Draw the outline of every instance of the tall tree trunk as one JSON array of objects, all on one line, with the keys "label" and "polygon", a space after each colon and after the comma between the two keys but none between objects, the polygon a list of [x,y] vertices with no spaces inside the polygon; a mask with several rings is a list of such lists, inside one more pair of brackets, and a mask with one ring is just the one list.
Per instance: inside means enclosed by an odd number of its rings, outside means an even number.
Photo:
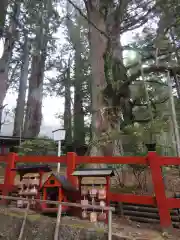
[{"label": "tall tree trunk", "polygon": [[[19,16],[20,12],[20,6],[19,2],[15,3],[14,2],[13,14],[12,19],[11,17],[10,22],[8,30],[5,35],[5,40],[4,53],[1,59],[0,60],[0,111],[2,111],[3,107],[3,103],[6,95],[8,84],[8,77],[9,63],[11,59],[13,49],[16,38],[16,34],[17,20]],[[0,115],[1,116],[2,116],[2,112]],[[1,118],[0,120],[1,122]]]},{"label": "tall tree trunk", "polygon": [[80,46],[77,45],[81,44],[76,43],[77,47],[75,49],[75,72],[74,91],[74,135],[73,133],[74,138],[74,142],[77,147],[83,146],[85,143],[85,132],[84,119],[83,100],[83,88],[82,90],[83,77],[81,71],[81,61],[82,63],[81,55]]},{"label": "tall tree trunk", "polygon": [[41,123],[42,119],[42,110],[43,88],[44,75],[45,67],[45,63],[47,55],[47,49],[49,38],[50,23],[50,19],[52,15],[52,0],[48,0],[44,1],[40,1],[40,17],[36,29],[35,48],[32,56],[31,75],[29,81],[28,97],[26,111],[23,136],[28,137],[37,137],[40,132]]},{"label": "tall tree trunk", "polygon": [[[83,22],[81,17],[77,14],[76,19],[76,24],[74,24],[72,20],[68,18],[67,19],[66,24],[68,31],[69,36],[75,52],[75,65],[74,70],[75,74],[74,78],[74,113],[73,118],[74,122],[73,135],[73,145],[77,148],[81,148],[85,143],[85,127],[84,120],[83,99],[83,91],[82,84],[83,86],[84,77],[82,71],[83,66],[82,65],[83,60],[82,62],[81,54],[83,51],[82,41],[81,34],[81,29],[83,25]],[[69,8],[69,3],[67,3],[67,13],[70,13]]]},{"label": "tall tree trunk", "polygon": [[27,86],[28,74],[29,60],[30,44],[26,35],[25,37],[23,49],[22,58],[21,74],[19,83],[19,87],[17,103],[15,114],[13,136],[20,136],[21,133],[23,129],[23,124],[25,108],[25,103]]},{"label": "tall tree trunk", "polygon": [[92,24],[89,24],[89,34],[90,50],[91,56],[92,78],[91,86],[92,96],[92,131],[93,139],[92,137],[93,144],[91,150],[91,155],[104,155],[103,149],[99,144],[99,140],[103,132],[107,131],[107,123],[106,119],[102,117],[103,112],[105,107],[104,102],[103,91],[106,86],[106,83],[104,67],[104,56],[107,46],[107,38],[100,32],[101,31],[107,33],[106,32],[106,29],[104,16],[100,12],[100,4],[97,4],[97,1],[93,0],[86,2],[86,7],[89,19],[93,23],[100,31],[99,32]]},{"label": "tall tree trunk", "polygon": [[67,146],[71,146],[72,144],[72,122],[71,105],[71,87],[70,70],[70,60],[69,58],[69,62],[67,70],[65,77],[65,97],[64,114],[64,128],[66,131],[65,141]]},{"label": "tall tree trunk", "polygon": [[1,0],[0,5],[0,39],[3,35],[4,26],[5,24],[6,12],[8,4],[8,0]]},{"label": "tall tree trunk", "polygon": [[[93,147],[91,154],[100,155],[110,155],[117,154],[118,151],[122,151],[122,147],[119,139],[113,140],[111,134],[114,133],[120,132],[120,125],[121,115],[130,119],[132,113],[129,100],[130,94],[127,73],[122,61],[122,49],[120,43],[120,36],[121,24],[125,15],[129,1],[122,1],[115,6],[112,1],[105,3],[102,1],[92,1],[87,1],[86,6],[89,18],[91,22],[89,25],[89,38],[91,53],[92,79],[91,88],[92,86],[92,127],[93,139],[97,145]],[[105,138],[103,142],[104,146],[99,147],[96,141],[102,137]],[[106,15],[103,16],[101,9],[106,6]]]},{"label": "tall tree trunk", "polygon": [[26,114],[25,119],[23,136],[26,137],[37,137],[40,131],[41,124],[42,118],[42,108],[43,88],[44,71],[45,63],[45,56],[43,55],[38,54],[34,54],[32,58],[31,73],[31,75],[29,81],[28,97],[26,110]]}]

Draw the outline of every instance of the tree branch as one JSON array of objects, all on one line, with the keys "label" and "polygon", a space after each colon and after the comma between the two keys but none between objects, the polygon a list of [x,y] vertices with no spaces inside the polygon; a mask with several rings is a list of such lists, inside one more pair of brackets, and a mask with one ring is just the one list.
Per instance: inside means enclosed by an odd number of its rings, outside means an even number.
[{"label": "tree branch", "polygon": [[[150,101],[153,106],[165,103],[167,100],[168,102],[169,97],[167,97],[165,98],[160,101],[154,101],[151,99]],[[146,103],[142,104],[144,103],[138,103],[137,104],[136,99],[133,104],[133,107],[139,106],[140,107],[147,107],[148,104]]]},{"label": "tree branch", "polygon": [[108,35],[103,31],[96,26],[88,17],[89,16],[86,16],[78,6],[74,3],[72,2],[74,1],[68,0],[67,0],[79,13],[85,20],[87,20],[88,23],[94,27],[94,28],[108,39],[110,39]]},{"label": "tree branch", "polygon": [[[180,74],[180,67],[178,66],[167,66],[163,64],[164,65],[155,66],[157,65],[151,65],[148,67],[143,69],[144,73],[144,74],[157,73],[164,73],[168,71],[170,71],[172,77],[173,76],[175,75],[172,73],[179,74]],[[139,69],[136,73],[131,75],[128,80],[126,84],[129,84],[136,80],[137,78],[141,76],[141,70]]]},{"label": "tree branch", "polygon": [[[161,82],[157,80],[146,80],[147,83],[159,84],[161,86],[168,86],[165,82]],[[141,82],[142,84],[142,80],[136,80],[135,83]]]},{"label": "tree branch", "polygon": [[121,33],[125,33],[123,32],[128,31],[132,30],[131,31],[140,27],[146,23],[149,19],[149,14],[153,12],[156,9],[157,5],[156,3],[155,5],[148,10],[147,11],[144,15],[139,17],[138,19],[134,19],[134,16],[130,18],[129,16],[128,19],[128,23],[123,25],[125,26],[121,28]]}]

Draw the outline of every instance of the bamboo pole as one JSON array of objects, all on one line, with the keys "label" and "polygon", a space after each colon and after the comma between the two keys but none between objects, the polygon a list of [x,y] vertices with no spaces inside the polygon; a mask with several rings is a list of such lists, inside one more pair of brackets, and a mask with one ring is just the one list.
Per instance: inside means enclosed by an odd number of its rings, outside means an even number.
[{"label": "bamboo pole", "polygon": [[62,209],[62,205],[60,204],[59,203],[58,209],[57,218],[55,232],[54,236],[54,240],[58,240],[59,238],[59,231],[61,220]]},{"label": "bamboo pole", "polygon": [[108,212],[108,240],[112,240],[112,212],[110,209]]},{"label": "bamboo pole", "polygon": [[180,139],[178,126],[176,112],[173,93],[172,83],[169,71],[168,70],[167,76],[167,80],[169,93],[170,105],[171,113],[171,117],[173,125],[174,132],[175,138],[176,148],[177,156],[180,157]]},{"label": "bamboo pole", "polygon": [[30,202],[28,202],[27,207],[25,211],[24,218],[21,228],[18,240],[22,240],[23,239],[24,229],[25,231],[25,226],[27,218],[30,205]]},{"label": "bamboo pole", "polygon": [[[61,204],[63,206],[75,207],[82,208],[93,208],[95,210],[101,210],[108,211],[110,210],[114,212],[115,210],[115,208],[113,207],[109,207],[105,206],[105,207],[94,205],[84,205],[76,203],[66,202],[52,201],[48,200],[34,199],[33,201],[34,201],[42,203],[52,204],[57,205]],[[32,201],[31,199],[22,198],[20,197],[16,197],[6,196],[0,195],[0,199],[13,200],[17,201],[18,200]]]}]

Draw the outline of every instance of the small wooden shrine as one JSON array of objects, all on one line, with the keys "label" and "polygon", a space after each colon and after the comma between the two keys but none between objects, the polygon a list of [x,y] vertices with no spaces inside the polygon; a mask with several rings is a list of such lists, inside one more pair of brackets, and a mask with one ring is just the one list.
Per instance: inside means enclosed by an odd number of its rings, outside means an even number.
[{"label": "small wooden shrine", "polygon": [[39,176],[39,187],[41,187],[42,183],[42,178],[45,173],[50,172],[52,171],[51,167],[49,165],[45,164],[35,164],[37,165],[33,165],[17,166],[16,168],[12,169],[12,171],[16,171],[19,175],[20,176],[20,180],[21,182],[25,174],[32,174],[37,173]]},{"label": "small wooden shrine", "polygon": [[[42,193],[42,198],[43,200],[58,201],[64,202],[71,201],[75,201],[76,199],[76,197],[79,191],[74,187],[72,185],[64,176],[61,176],[57,174],[51,174],[45,182],[40,190]],[[42,212],[57,212],[58,208],[58,206],[53,204],[49,204],[43,203],[41,206]],[[68,207],[64,206],[62,206],[62,211],[64,212],[68,210]]]},{"label": "small wooden shrine", "polygon": [[[114,170],[109,168],[105,169],[101,168],[102,169],[78,169],[71,174],[78,177],[78,181],[81,198],[81,204],[85,206],[85,205],[99,205],[103,207],[108,206],[109,206],[110,202],[109,203],[110,182],[110,177],[114,176]],[[102,210],[100,210],[88,209],[85,207],[82,210],[81,215],[83,219],[85,219],[89,218],[91,222],[102,221],[107,221],[107,213]]]},{"label": "small wooden shrine", "polygon": [[[32,199],[38,198],[40,197],[39,190],[41,188],[42,184],[42,178],[44,173],[46,172],[50,172],[51,170],[51,168],[47,165],[34,165],[32,166],[19,166],[17,167],[18,168],[12,169],[12,171],[16,171],[19,175],[20,176],[20,180],[18,186],[18,193],[19,197],[25,198],[27,199],[31,198]],[[17,207],[18,207],[22,208],[27,206],[28,201],[26,200],[21,200],[17,201]],[[36,206],[35,201],[30,202],[32,203],[30,207],[32,208],[36,208]]]}]

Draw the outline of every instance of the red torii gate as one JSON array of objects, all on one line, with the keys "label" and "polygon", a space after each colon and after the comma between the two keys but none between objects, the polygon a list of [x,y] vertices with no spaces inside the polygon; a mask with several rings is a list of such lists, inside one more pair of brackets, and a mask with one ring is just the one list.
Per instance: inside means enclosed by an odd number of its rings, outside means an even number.
[{"label": "red torii gate", "polygon": [[126,194],[108,193],[108,201],[116,201],[129,203],[140,204],[153,205],[158,207],[159,213],[161,226],[164,228],[168,228],[172,226],[171,218],[169,210],[175,208],[180,208],[180,199],[171,198],[167,198],[165,192],[164,182],[163,181],[161,167],[165,165],[180,165],[180,158],[176,157],[170,157],[160,156],[156,154],[158,153],[151,151],[153,152],[148,152],[147,156],[142,157],[136,156],[115,157],[109,156],[104,157],[98,156],[78,156],[72,152],[67,153],[67,155],[59,157],[55,156],[19,156],[15,153],[10,153],[6,156],[0,156],[0,162],[7,162],[4,179],[4,184],[1,184],[0,187],[5,196],[12,188],[14,184],[15,172],[10,170],[15,168],[15,164],[19,162],[30,163],[35,163],[39,162],[48,163],[63,163],[67,165],[67,169],[66,173],[67,177],[71,182],[72,184],[77,185],[77,179],[72,174],[78,164],[95,163],[118,164],[144,164],[149,165],[151,170],[152,178],[154,189],[155,196],[142,196],[131,194]]}]

